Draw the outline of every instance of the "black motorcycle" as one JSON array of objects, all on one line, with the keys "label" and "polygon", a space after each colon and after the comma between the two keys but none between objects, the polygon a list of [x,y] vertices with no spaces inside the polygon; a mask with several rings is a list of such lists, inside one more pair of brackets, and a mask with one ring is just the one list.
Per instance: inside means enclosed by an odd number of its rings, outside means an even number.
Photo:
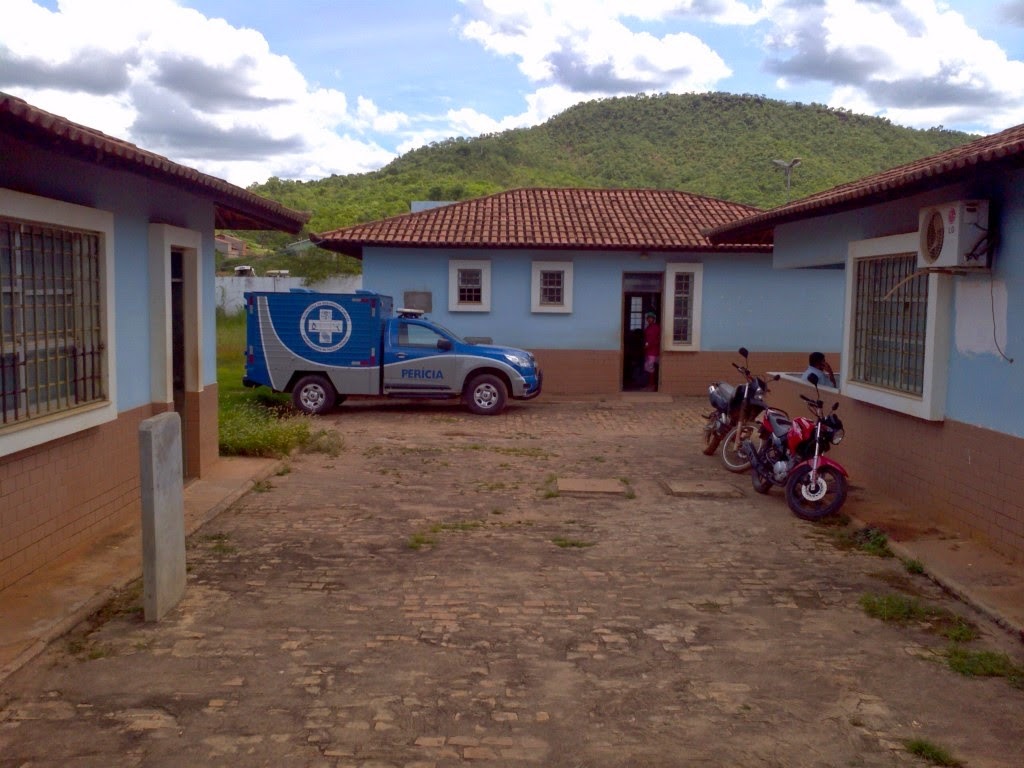
[{"label": "black motorcycle", "polygon": [[[721,458],[725,467],[732,472],[742,472],[751,468],[749,458],[741,449],[743,441],[750,439],[754,432],[754,419],[769,406],[763,401],[768,389],[766,377],[753,375],[749,368],[749,351],[743,346],[738,351],[744,361],[744,365],[732,364],[745,378],[745,383],[736,386],[720,381],[708,386],[708,395],[713,411],[705,417],[703,454],[712,455],[721,447]],[[781,377],[776,375],[769,380],[775,381]]]}]

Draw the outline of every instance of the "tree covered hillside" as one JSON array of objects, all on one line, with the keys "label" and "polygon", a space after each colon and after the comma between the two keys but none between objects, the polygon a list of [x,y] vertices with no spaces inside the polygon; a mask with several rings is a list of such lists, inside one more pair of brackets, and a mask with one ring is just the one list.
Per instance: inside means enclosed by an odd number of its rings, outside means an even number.
[{"label": "tree covered hillside", "polygon": [[[818,105],[789,103],[756,96],[713,93],[680,95],[670,94],[607,99],[576,105],[541,125],[468,139],[449,139],[409,152],[378,171],[303,182],[273,178],[249,189],[296,209],[313,212],[307,230],[318,232],[408,212],[412,200],[463,200],[508,189],[531,186],[671,188],[769,208],[787,201],[785,173],[774,161],[802,161],[792,170],[789,197],[794,199],[963,144],[975,136],[939,128],[919,130],[897,126],[887,120]],[[293,237],[268,233],[257,236],[264,245],[275,250]],[[239,233],[250,238],[257,233]]]}]

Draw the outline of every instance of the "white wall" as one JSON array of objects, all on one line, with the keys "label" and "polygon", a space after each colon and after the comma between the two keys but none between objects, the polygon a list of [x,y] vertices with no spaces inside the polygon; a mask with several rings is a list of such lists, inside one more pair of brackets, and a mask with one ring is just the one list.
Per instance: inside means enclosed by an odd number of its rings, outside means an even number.
[{"label": "white wall", "polygon": [[286,292],[294,288],[304,288],[325,293],[352,293],[362,288],[363,280],[361,275],[337,277],[307,286],[303,286],[303,279],[298,277],[277,278],[273,277],[216,277],[215,284],[217,307],[230,315],[244,308],[244,293],[250,291]]}]

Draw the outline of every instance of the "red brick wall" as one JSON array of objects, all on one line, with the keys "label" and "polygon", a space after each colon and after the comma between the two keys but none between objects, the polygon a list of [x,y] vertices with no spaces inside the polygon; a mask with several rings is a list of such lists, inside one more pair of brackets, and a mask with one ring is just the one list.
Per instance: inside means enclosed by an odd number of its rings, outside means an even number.
[{"label": "red brick wall", "polygon": [[[128,526],[138,526],[141,507],[139,481],[138,428],[143,420],[170,408],[155,404],[124,413],[115,421],[0,459],[0,590],[76,548],[95,542],[112,531]],[[187,395],[184,418],[188,421],[189,458],[188,477],[202,477],[218,458],[217,386]]]},{"label": "red brick wall", "polygon": [[79,546],[97,540],[107,533],[138,519],[140,510],[139,483],[138,430],[139,422],[152,415],[149,406],[122,414],[115,421],[0,460],[0,589]]},{"label": "red brick wall", "polygon": [[[919,513],[924,519],[940,522],[967,537],[976,539],[1014,560],[1024,561],[1024,439],[954,421],[928,422],[840,396],[840,414],[846,430],[846,440],[831,454],[850,472],[851,483],[868,489],[873,497],[889,498]],[[771,402],[795,415],[806,411],[797,394],[811,390],[794,383],[781,382],[774,387]],[[835,399],[830,393],[822,392],[827,406]]]}]

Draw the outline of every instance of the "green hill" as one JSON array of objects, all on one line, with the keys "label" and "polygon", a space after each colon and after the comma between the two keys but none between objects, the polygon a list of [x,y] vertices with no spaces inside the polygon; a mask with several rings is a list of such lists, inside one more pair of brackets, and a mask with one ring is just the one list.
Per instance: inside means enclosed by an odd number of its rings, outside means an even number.
[{"label": "green hill", "polygon": [[[860,115],[815,104],[789,103],[757,96],[712,93],[683,95],[671,94],[607,99],[579,104],[535,127],[464,139],[450,139],[413,150],[375,172],[332,177],[308,182],[270,179],[249,189],[296,209],[313,212],[307,231],[318,232],[408,212],[412,200],[461,200],[519,187],[533,186],[673,188],[769,208],[787,201],[785,173],[773,160],[788,162],[800,157],[801,163],[793,169],[788,197],[794,199],[963,144],[976,136],[940,128],[920,130],[898,126],[885,119]],[[239,233],[270,251],[278,250],[294,237],[269,233]]]}]

